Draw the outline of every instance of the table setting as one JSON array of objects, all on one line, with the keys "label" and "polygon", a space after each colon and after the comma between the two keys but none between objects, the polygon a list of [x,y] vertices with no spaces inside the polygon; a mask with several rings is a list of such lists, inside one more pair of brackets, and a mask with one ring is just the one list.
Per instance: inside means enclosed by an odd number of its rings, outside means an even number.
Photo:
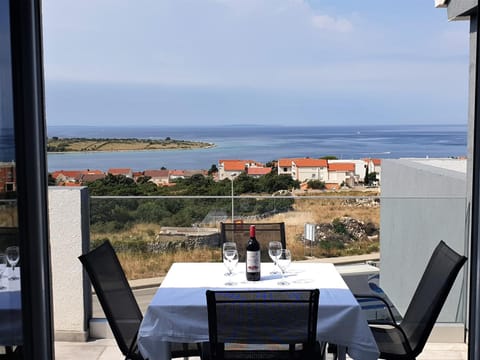
[{"label": "table setting", "polygon": [[5,249],[5,252],[0,252],[0,341],[0,345],[7,346],[22,344],[22,320],[21,297],[20,270],[17,266],[19,259],[19,250],[18,246],[12,246]]},{"label": "table setting", "polygon": [[260,267],[260,281],[247,281],[247,264],[238,262],[238,253],[232,244],[226,244],[222,249],[223,263],[174,263],[171,267],[148,307],[139,330],[138,339],[139,348],[144,357],[169,359],[169,342],[208,342],[208,320],[205,290],[220,290],[224,289],[241,290],[270,289],[320,289],[320,294],[318,314],[317,335],[318,340],[338,345],[340,352],[340,358],[345,358],[345,352],[353,359],[368,360],[378,359],[378,349],[365,317],[358,303],[332,263],[311,263],[291,261],[291,255],[288,249],[280,249],[273,244],[270,252],[271,262],[261,262]]}]

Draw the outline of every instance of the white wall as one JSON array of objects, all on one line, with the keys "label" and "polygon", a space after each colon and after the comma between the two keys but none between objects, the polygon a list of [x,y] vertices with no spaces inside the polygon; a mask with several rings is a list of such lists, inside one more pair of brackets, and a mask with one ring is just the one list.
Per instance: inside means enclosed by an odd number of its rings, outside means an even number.
[{"label": "white wall", "polygon": [[[406,309],[428,261],[439,240],[443,240],[460,254],[465,254],[465,230],[468,225],[466,221],[466,174],[458,160],[447,159],[443,160],[418,160],[382,160],[381,216],[380,235],[381,261],[380,284],[403,315]],[[468,265],[465,265],[458,277],[439,318],[439,322],[465,322],[465,287],[462,283]]]},{"label": "white wall", "polygon": [[355,175],[359,178],[363,180],[365,176],[365,166],[366,164],[364,160],[352,159],[338,159],[336,160],[328,160],[329,163],[351,163],[355,164]]},{"label": "white wall", "polygon": [[312,180],[326,181],[328,178],[328,173],[327,168],[309,167],[296,167],[297,174],[296,175],[296,179],[300,181],[301,182],[305,181]]},{"label": "white wall", "polygon": [[49,187],[48,195],[49,209],[51,260],[55,339],[69,341],[85,341],[88,336],[88,320],[91,316],[91,291],[78,256],[88,251],[90,241],[89,236],[89,199],[86,187]]}]

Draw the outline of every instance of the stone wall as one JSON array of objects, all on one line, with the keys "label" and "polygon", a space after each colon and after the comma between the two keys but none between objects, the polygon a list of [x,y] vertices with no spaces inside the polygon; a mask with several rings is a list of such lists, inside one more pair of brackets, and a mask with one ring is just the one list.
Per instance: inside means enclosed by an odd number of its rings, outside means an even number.
[{"label": "stone wall", "polygon": [[193,249],[209,247],[220,247],[220,235],[218,229],[214,228],[205,228],[195,227],[191,228],[173,227],[163,227],[160,232],[160,233],[155,236],[155,240],[149,244],[150,251],[157,252],[171,251],[179,249]]}]

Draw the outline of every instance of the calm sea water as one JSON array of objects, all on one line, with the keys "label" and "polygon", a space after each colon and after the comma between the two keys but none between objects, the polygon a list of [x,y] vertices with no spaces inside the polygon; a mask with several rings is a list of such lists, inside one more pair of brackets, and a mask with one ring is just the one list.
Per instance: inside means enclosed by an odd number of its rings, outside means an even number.
[{"label": "calm sea water", "polygon": [[318,157],[333,155],[345,159],[358,159],[367,157],[386,158],[417,157],[441,157],[464,156],[466,152],[466,143],[467,127],[462,125],[424,125],[420,126],[345,126],[339,127],[329,126],[307,127],[257,126],[189,127],[83,127],[79,126],[61,127],[49,127],[47,136],[72,137],[97,137],[163,139],[169,137],[173,139],[205,141],[215,143],[215,147],[207,149],[186,150],[79,153],[48,154],[48,171],[79,169],[96,169],[105,170],[115,167],[127,167],[137,171],[148,169],[157,169],[163,166],[169,169],[208,169],[213,164],[218,164],[218,159],[249,159],[265,162],[284,157]]}]

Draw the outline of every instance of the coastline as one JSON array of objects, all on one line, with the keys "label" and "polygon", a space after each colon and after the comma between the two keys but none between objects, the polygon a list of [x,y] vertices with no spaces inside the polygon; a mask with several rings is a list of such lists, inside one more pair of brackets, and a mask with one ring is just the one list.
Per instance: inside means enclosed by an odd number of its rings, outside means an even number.
[{"label": "coastline", "polygon": [[[354,126],[348,127],[282,127],[274,126],[249,128],[237,127],[219,126],[214,128],[208,127],[169,128],[149,127],[137,127],[133,128],[115,127],[104,129],[81,127],[58,128],[50,132],[49,136],[95,138],[122,138],[131,137],[143,139],[154,139],[170,137],[174,139],[190,139],[194,141],[209,143],[206,148],[195,148],[188,151],[159,151],[155,149],[119,151],[86,151],[48,152],[48,165],[49,171],[89,168],[107,169],[112,168],[130,168],[135,171],[164,167],[168,169],[208,169],[220,159],[251,159],[264,163],[275,159],[294,157],[306,157],[317,158],[328,155],[335,155],[338,159],[389,158],[435,158],[463,156],[466,152],[466,130],[459,126],[387,126],[365,127]],[[175,150],[188,150],[179,148]]]},{"label": "coastline", "polygon": [[157,149],[119,149],[97,150],[78,150],[56,151],[47,151],[47,155],[63,154],[67,154],[71,155],[73,154],[108,153],[119,153],[119,152],[123,153],[146,152],[155,152],[160,151],[158,152],[171,151],[182,151],[199,150],[215,148],[218,146],[214,143],[210,143],[208,146],[194,147],[184,147]]},{"label": "coastline", "polygon": [[169,150],[197,150],[206,149],[216,146],[213,142],[174,139],[167,137],[164,139],[146,139],[142,137],[58,137],[54,136],[47,139],[47,154],[64,153],[74,153],[109,152],[146,151]]}]

